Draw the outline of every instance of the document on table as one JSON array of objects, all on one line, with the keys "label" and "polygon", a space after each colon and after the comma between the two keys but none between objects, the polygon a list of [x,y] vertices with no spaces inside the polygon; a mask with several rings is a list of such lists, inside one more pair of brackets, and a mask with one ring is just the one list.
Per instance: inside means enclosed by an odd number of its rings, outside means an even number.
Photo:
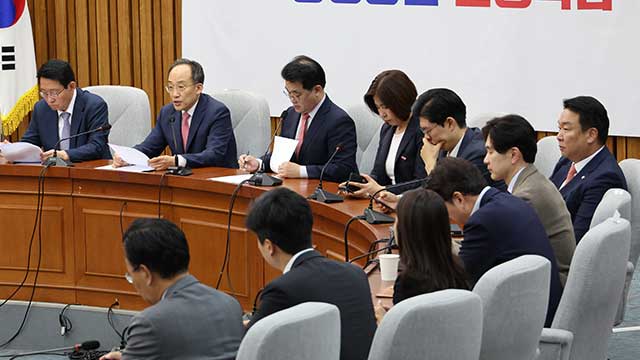
[{"label": "document on table", "polygon": [[24,142],[17,142],[13,143],[0,143],[0,154],[8,161],[13,162],[36,163],[41,163],[40,153],[41,155],[42,151],[40,148],[32,144]]},{"label": "document on table", "polygon": [[109,165],[98,167],[95,169],[112,170],[131,172],[143,172],[154,171],[154,168],[148,166],[149,158],[143,153],[136,149],[131,147],[121,146],[109,143],[109,145],[113,153],[117,153],[121,157],[123,161],[130,165],[127,166],[115,168],[111,165]]},{"label": "document on table", "polygon": [[224,176],[220,177],[208,178],[208,180],[221,182],[233,184],[238,184],[245,180],[247,180],[253,176],[253,174],[239,174],[241,175]]},{"label": "document on table", "polygon": [[290,161],[292,156],[294,153],[298,143],[298,140],[277,136],[275,136],[273,150],[270,161],[270,166],[272,171],[276,172],[281,164],[285,162]]}]

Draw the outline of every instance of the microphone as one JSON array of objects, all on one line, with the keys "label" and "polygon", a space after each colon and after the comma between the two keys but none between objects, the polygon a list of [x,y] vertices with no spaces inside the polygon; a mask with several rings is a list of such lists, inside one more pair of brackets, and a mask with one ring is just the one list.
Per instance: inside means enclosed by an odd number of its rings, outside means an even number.
[{"label": "microphone", "polygon": [[[188,167],[183,167],[178,165],[176,152],[178,151],[175,130],[174,126],[175,120],[175,115],[176,111],[175,110],[169,119],[171,126],[172,137],[174,145],[175,152],[173,154],[176,161],[175,166],[172,166],[167,169],[166,174],[169,174],[183,176],[187,176],[192,174],[192,170]],[[183,144],[184,149],[186,154],[186,145],[188,144]]]},{"label": "microphone", "polygon": [[353,262],[377,253],[387,250],[397,249],[399,247],[395,244],[391,244],[383,247],[363,254],[355,257],[349,260],[348,262],[351,263]]},{"label": "microphone", "polygon": [[[265,161],[262,161],[260,167],[256,173],[247,181],[248,184],[256,186],[278,186],[282,184],[282,179],[269,175],[265,173]],[[288,110],[285,109],[280,116],[280,120],[262,157],[263,160],[268,153],[271,145],[274,141],[275,137],[278,133],[281,127],[282,123],[288,114]]]},{"label": "microphone", "polygon": [[93,350],[100,348],[100,342],[96,340],[89,340],[91,341],[86,341],[80,344],[76,344],[72,346],[60,348],[50,349],[41,350],[23,353],[13,355],[10,359],[14,359],[20,357],[47,353],[68,351]]},{"label": "microphone", "polygon": [[381,192],[386,190],[390,190],[419,183],[423,184],[429,181],[429,176],[421,179],[417,179],[405,182],[387,186],[377,191],[371,195],[368,207],[364,211],[365,220],[371,224],[377,224],[392,223],[395,221],[394,218],[380,212],[373,210],[373,202],[377,194]]},{"label": "microphone", "polygon": [[309,196],[308,199],[313,199],[325,203],[335,203],[342,202],[343,198],[339,195],[328,192],[323,189],[323,177],[325,169],[335,156],[342,148],[341,144],[338,144],[335,149],[335,150],[323,167],[320,174],[319,183],[314,192],[314,193]]},{"label": "microphone", "polygon": [[54,147],[54,152],[53,156],[48,159],[45,165],[50,166],[71,166],[71,163],[57,157],[57,152],[59,149],[60,143],[63,141],[69,140],[80,136],[96,132],[107,131],[112,128],[111,124],[107,124],[91,130],[78,133],[58,140]]}]

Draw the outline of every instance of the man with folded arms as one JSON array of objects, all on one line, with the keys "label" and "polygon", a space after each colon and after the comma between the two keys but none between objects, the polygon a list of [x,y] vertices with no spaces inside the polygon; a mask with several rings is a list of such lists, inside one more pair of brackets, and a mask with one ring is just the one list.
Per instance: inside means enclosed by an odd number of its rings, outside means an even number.
[{"label": "man with folded arms", "polygon": [[538,172],[534,164],[537,148],[537,142],[535,130],[526,119],[518,115],[507,115],[489,121],[482,129],[487,153],[484,160],[493,180],[504,180],[508,185],[507,190],[514,195],[524,200],[533,207],[544,227],[555,255],[560,273],[560,279],[563,285],[568,275],[569,268],[576,244],[570,215],[567,209],[562,196],[551,181]]},{"label": "man with folded arms", "polygon": [[352,264],[327,259],[312,248],[311,239],[313,218],[308,201],[297,193],[282,187],[270,191],[260,196],[255,202],[246,219],[246,227],[257,235],[258,247],[265,261],[275,269],[282,271],[283,275],[266,285],[261,295],[260,304],[249,325],[259,322],[263,318],[278,311],[306,302],[323,302],[335,305],[339,308],[341,321],[341,342],[340,359],[345,360],[366,360],[376,327],[376,323],[369,284],[366,274],[358,267]]},{"label": "man with folded arms", "polygon": [[184,234],[176,225],[165,219],[136,219],[123,236],[123,242],[127,272],[125,276],[143,298],[152,305],[133,317],[125,332],[127,345],[122,352],[112,352],[102,357],[101,360],[114,359],[235,359],[244,331],[241,322],[242,311],[238,301],[226,294],[202,284],[193,276],[188,273],[190,256],[187,241]]},{"label": "man with folded arms", "polygon": [[570,99],[564,100],[564,109],[561,113],[558,122],[559,131],[557,137],[562,156],[556,165],[550,179],[561,192],[572,219],[576,242],[580,241],[589,228],[596,208],[607,190],[614,188],[628,189],[625,178],[614,156],[610,153],[605,144],[608,136],[609,120],[605,107],[595,98],[588,96],[580,96]]},{"label": "man with folded arms", "polygon": [[432,172],[428,187],[440,195],[445,201],[451,222],[464,226],[463,239],[459,252],[459,256],[473,284],[477,282],[483,274],[495,266],[524,255],[540,255],[551,262],[549,302],[545,325],[550,326],[561,296],[562,290],[554,253],[544,228],[533,208],[523,200],[510,194],[488,186],[477,167],[466,160],[455,158],[446,158],[440,160]]}]

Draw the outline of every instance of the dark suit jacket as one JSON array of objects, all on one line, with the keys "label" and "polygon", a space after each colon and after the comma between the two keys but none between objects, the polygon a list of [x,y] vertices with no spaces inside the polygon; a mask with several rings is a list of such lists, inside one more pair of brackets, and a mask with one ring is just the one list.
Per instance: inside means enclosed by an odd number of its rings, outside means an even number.
[{"label": "dark suit jacket", "polygon": [[470,216],[464,226],[463,232],[464,236],[459,253],[465,268],[474,283],[487,271],[495,266],[523,255],[539,255],[548,259],[551,263],[551,275],[549,305],[545,325],[550,326],[562,293],[562,288],[555,256],[544,228],[532,207],[523,200],[508,193],[492,188],[486,192],[481,201],[480,208]]},{"label": "dark suit jacket", "polygon": [[[307,167],[308,178],[319,178],[322,168],[326,164],[338,145],[341,145],[341,149],[327,166],[324,175],[324,179],[335,182],[347,181],[351,172],[358,172],[356,161],[356,154],[357,146],[355,124],[346,112],[336,105],[327,97],[319,108],[306,132],[304,140],[300,150],[300,156],[293,155],[291,161]],[[288,138],[295,139],[298,125],[301,116],[291,106],[281,126],[281,132],[280,136]],[[277,171],[270,168],[270,153],[264,157],[266,171]]]},{"label": "dark suit jacket", "polygon": [[341,320],[341,360],[366,360],[376,328],[376,323],[368,280],[366,274],[359,268],[352,264],[334,261],[326,258],[316,251],[310,251],[299,256],[295,261],[290,271],[269,283],[264,289],[261,295],[261,301],[257,312],[253,318],[251,324],[255,323],[262,318],[281,310],[306,302],[323,302],[335,305],[339,308]]},{"label": "dark suit jacket", "polygon": [[[108,124],[108,107],[102,98],[80,88],[76,88],[76,97],[72,113],[70,134],[73,135],[100,127]],[[43,98],[36,103],[28,129],[22,137],[20,141],[29,143],[41,147],[46,151],[53,149],[59,140],[58,113],[50,108]],[[71,139],[67,153],[72,162],[76,162],[100,159],[110,159],[111,155],[107,144],[109,131],[100,131]]]},{"label": "dark suit jacket", "polygon": [[[605,146],[566,186],[560,190],[571,216],[576,242],[580,240],[589,229],[593,215],[597,206],[608,189],[617,188],[627,189],[627,184],[624,175],[615,158]],[[550,179],[558,189],[565,180],[572,163],[569,159],[562,157],[556,165]]]},{"label": "dark suit jacket", "polygon": [[[417,116],[411,118],[403,136],[397,153],[395,159],[394,176],[397,184],[416,179],[425,178],[426,176],[425,166],[420,155],[423,137],[419,127],[419,119]],[[385,186],[391,184],[391,180],[387,174],[386,169],[386,162],[389,152],[392,139],[395,133],[396,127],[385,124],[381,127],[380,138],[373,169],[370,175],[381,185]],[[394,193],[400,193],[408,190],[412,187],[400,188],[393,190]],[[420,186],[420,184],[415,184],[414,188]]]},{"label": "dark suit jacket", "polygon": [[134,147],[149,157],[159,156],[168,145],[173,154],[181,154],[187,161],[187,166],[192,168],[203,167],[217,167],[238,168],[236,143],[229,110],[223,103],[203,93],[200,96],[192,117],[186,149],[183,143],[181,134],[182,112],[175,110],[172,104],[165,105],[161,110],[156,121],[156,125],[144,141]]},{"label": "dark suit jacket", "polygon": [[[488,185],[499,189],[503,191],[507,189],[506,185],[503,180],[497,181],[493,181],[491,178],[490,173],[484,163],[484,158],[486,154],[485,143],[482,132],[479,128],[467,128],[456,157],[470,161],[474,165],[480,170]],[[446,151],[442,150],[439,155],[439,159],[446,157]]]},{"label": "dark suit jacket", "polygon": [[123,352],[122,360],[137,359],[207,359],[230,360],[235,358],[244,330],[242,323],[242,310],[237,300],[226,294],[202,284],[194,277],[189,275],[180,279],[168,288],[163,299],[134,316],[125,333],[127,345]]}]

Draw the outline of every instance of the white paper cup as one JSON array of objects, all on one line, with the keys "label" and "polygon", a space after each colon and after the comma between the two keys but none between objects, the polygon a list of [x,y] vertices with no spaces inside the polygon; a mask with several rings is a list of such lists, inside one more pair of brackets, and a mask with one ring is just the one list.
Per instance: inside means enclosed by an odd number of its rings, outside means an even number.
[{"label": "white paper cup", "polygon": [[383,254],[379,255],[381,274],[381,281],[394,281],[397,276],[399,260],[400,260],[399,254]]}]

